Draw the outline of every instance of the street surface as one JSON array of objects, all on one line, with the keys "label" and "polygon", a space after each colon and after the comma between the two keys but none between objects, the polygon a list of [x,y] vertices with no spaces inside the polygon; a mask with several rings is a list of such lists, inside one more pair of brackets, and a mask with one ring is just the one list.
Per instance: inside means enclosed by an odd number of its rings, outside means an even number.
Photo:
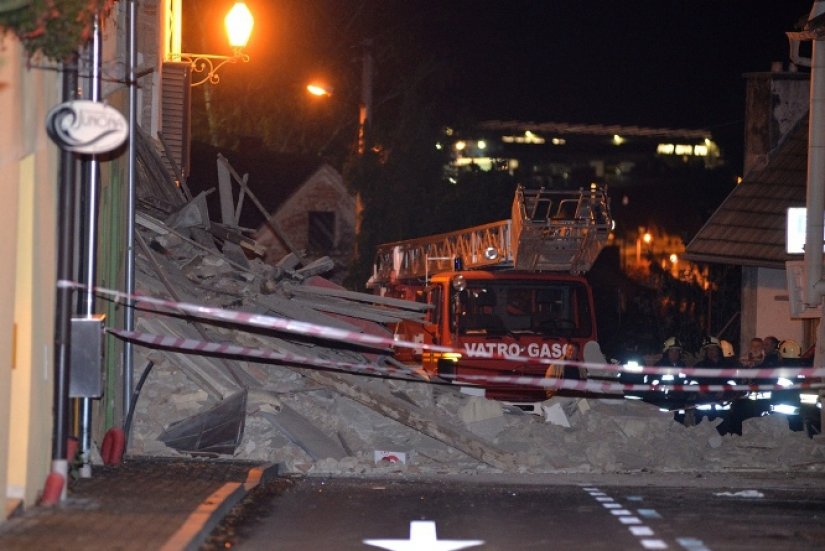
[{"label": "street surface", "polygon": [[363,550],[376,549],[430,551],[459,549],[500,550],[504,551],[559,549],[618,550],[666,549],[687,551],[781,549],[825,549],[825,477],[798,480],[778,474],[744,481],[691,475],[624,476],[606,475],[588,478],[583,475],[531,477],[394,479],[314,478],[293,480],[251,505],[230,530],[218,529],[209,543],[216,548],[227,545],[243,550]]}]

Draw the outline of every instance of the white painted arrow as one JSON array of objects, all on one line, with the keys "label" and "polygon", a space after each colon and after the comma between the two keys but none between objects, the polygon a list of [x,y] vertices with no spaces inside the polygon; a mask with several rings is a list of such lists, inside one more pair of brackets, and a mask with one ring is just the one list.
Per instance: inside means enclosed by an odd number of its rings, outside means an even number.
[{"label": "white painted arrow", "polygon": [[434,521],[410,521],[410,536],[409,540],[387,539],[376,539],[362,540],[365,544],[385,549],[391,551],[454,551],[484,544],[484,540],[438,540],[436,534],[436,526]]}]

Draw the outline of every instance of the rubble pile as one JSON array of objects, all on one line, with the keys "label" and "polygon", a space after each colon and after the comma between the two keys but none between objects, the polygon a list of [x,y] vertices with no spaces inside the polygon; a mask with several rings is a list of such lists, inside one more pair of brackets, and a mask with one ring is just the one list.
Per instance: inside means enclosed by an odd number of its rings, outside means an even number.
[{"label": "rubble pile", "polygon": [[[516,473],[682,472],[720,472],[746,470],[825,470],[825,442],[820,438],[811,439],[801,432],[790,432],[784,416],[770,416],[745,420],[742,436],[717,434],[715,423],[706,420],[693,427],[686,427],[654,407],[638,401],[554,397],[543,404],[543,410],[560,407],[570,426],[555,424],[544,418],[495,401],[460,393],[455,387],[347,376],[353,383],[381,396],[398,397],[412,409],[424,411],[444,425],[465,428],[478,438],[480,443],[512,457],[509,466],[494,466],[471,457],[448,444],[388,418],[329,389],[318,386],[298,372],[286,368],[266,366],[270,381],[261,390],[250,393],[244,436],[235,454],[236,458],[284,463],[287,472],[350,474],[402,472],[413,474],[450,474],[505,471]],[[165,424],[202,410],[214,402],[204,392],[188,382],[174,362],[162,362],[150,376],[138,406],[130,452],[137,454],[177,455],[157,439]],[[312,445],[277,421],[286,411],[301,416],[321,432],[339,452],[325,457],[314,456]],[[404,463],[374,460],[377,449],[404,455]]]},{"label": "rubble pile", "polygon": [[[235,458],[283,463],[288,472],[353,474],[398,472],[431,474],[493,472],[531,473],[660,472],[696,472],[762,469],[825,469],[825,442],[788,429],[787,420],[778,415],[745,421],[742,436],[720,436],[711,421],[687,428],[649,404],[627,400],[555,397],[542,404],[536,415],[506,404],[462,393],[457,387],[430,383],[409,373],[407,381],[348,374],[298,365],[252,362],[245,358],[186,354],[172,350],[140,345],[135,347],[136,380],[142,369],[151,369],[140,393],[130,433],[129,453],[139,455],[213,454],[208,448],[180,451],[159,440],[177,421],[205,414],[209,424],[237,425],[237,442],[230,442]],[[319,277],[332,265],[325,259],[306,259],[292,253],[275,267],[253,258],[256,247],[235,230],[210,224],[202,198],[194,198],[173,213],[144,209],[138,216],[137,288],[140,295],[288,318],[336,328],[391,336],[379,323],[421,317],[423,311],[413,303],[407,308],[379,297],[346,291]],[[395,366],[387,350],[359,348],[347,343],[202,321],[139,308],[136,318],[136,330],[157,335],[267,349],[312,359],[382,368]],[[241,392],[244,396],[242,415],[236,419],[211,409]]]}]

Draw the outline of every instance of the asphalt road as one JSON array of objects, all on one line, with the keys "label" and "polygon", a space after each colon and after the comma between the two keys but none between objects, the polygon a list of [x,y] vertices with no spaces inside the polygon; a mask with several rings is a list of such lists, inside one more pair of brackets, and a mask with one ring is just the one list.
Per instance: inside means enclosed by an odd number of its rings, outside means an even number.
[{"label": "asphalt road", "polygon": [[665,484],[647,485],[643,477],[630,485],[605,478],[567,483],[520,483],[518,477],[503,481],[444,478],[419,480],[316,478],[282,481],[251,502],[212,537],[209,548],[231,547],[242,550],[361,550],[378,549],[428,551],[467,549],[512,551],[558,549],[619,550],[664,549],[691,551],[781,549],[825,549],[825,478],[814,478],[803,484],[784,485],[773,480],[760,490],[758,484],[740,485],[702,480],[688,475]]}]

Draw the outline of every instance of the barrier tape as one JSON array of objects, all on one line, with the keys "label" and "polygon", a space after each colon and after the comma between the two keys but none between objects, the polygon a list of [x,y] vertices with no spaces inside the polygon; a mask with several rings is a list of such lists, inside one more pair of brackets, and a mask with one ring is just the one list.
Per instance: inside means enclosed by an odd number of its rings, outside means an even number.
[{"label": "barrier tape", "polygon": [[[167,313],[187,314],[194,317],[265,329],[276,330],[299,335],[349,343],[355,343],[374,348],[406,348],[441,353],[465,355],[466,351],[456,348],[426,343],[400,340],[279,317],[175,301],[136,294],[129,294],[107,288],[95,287],[96,293],[137,306],[153,306],[152,311],[160,314]],[[490,353],[472,359],[502,360],[531,365],[569,365],[604,372],[694,376],[704,378],[730,378],[748,379],[812,377],[825,377],[825,368],[805,367],[754,368],[748,369],[726,368],[669,367],[647,366],[629,367],[624,365],[574,361],[560,358],[539,358],[526,356]],[[58,283],[58,288],[86,289],[85,285],[61,279]]]},{"label": "barrier tape", "polygon": [[[415,370],[387,366],[367,365],[333,361],[259,348],[246,347],[230,344],[172,337],[134,331],[107,329],[109,333],[123,339],[148,345],[185,352],[208,353],[294,363],[353,373],[362,373],[387,377],[402,372],[410,380],[424,380]],[[461,382],[491,383],[522,387],[526,386],[549,389],[560,389],[607,394],[633,393],[654,391],[663,392],[707,393],[742,392],[762,392],[784,390],[825,388],[825,383],[803,382],[789,386],[748,384],[738,385],[723,384],[719,385],[700,384],[692,385],[676,384],[672,385],[658,384],[629,384],[588,380],[576,380],[534,376],[461,375]],[[443,379],[456,380],[456,376],[440,375]]]},{"label": "barrier tape", "polygon": [[286,352],[280,352],[269,349],[248,347],[238,345],[167,336],[135,331],[130,331],[107,328],[107,332],[121,339],[139,343],[149,346],[194,353],[205,353],[279,362],[309,365],[321,368],[383,376],[403,374],[407,379],[422,380],[422,376],[413,369],[393,366],[380,366],[376,364],[364,364],[326,360],[322,358],[313,358],[298,354]]},{"label": "barrier tape", "polygon": [[[545,388],[551,388],[608,394],[620,394],[646,392],[698,393],[705,394],[709,393],[742,392],[762,392],[786,390],[801,390],[825,388],[825,382],[803,382],[787,386],[775,385],[741,384],[734,385],[726,384],[697,384],[693,385],[679,384],[626,384],[615,382],[605,382],[589,380],[556,379],[525,376],[505,376],[461,374],[461,381],[473,381],[481,383],[505,384],[515,386],[531,386]],[[453,375],[450,379],[457,379]]]}]

